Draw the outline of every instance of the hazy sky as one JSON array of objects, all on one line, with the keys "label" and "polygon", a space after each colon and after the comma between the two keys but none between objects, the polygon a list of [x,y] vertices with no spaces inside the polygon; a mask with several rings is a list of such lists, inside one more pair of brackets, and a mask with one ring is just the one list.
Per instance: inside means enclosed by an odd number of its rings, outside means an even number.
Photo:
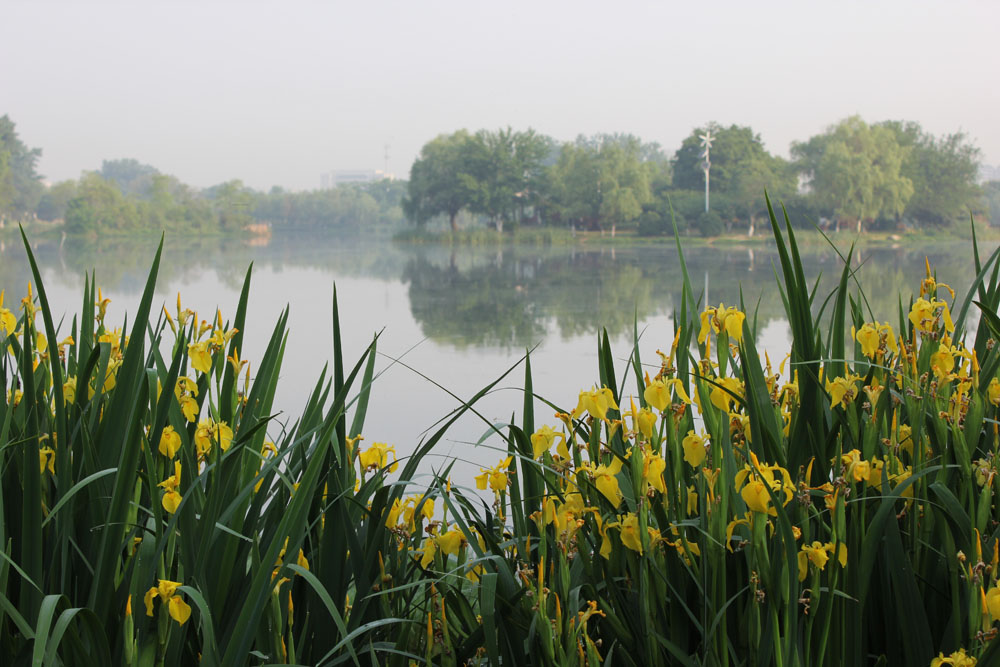
[{"label": "hazy sky", "polygon": [[463,128],[531,127],[562,140],[599,132],[630,132],[673,151],[693,127],[712,120],[753,126],[770,150],[786,155],[791,140],[803,140],[855,112],[870,120],[913,119],[935,134],[964,130],[982,150],[985,163],[1000,164],[999,3],[962,1],[716,2],[417,2],[411,1],[282,2],[71,2],[4,0],[0,20],[0,115],[9,114],[26,144],[44,149],[39,171],[51,180],[75,178],[109,158],[133,157],[200,187],[237,177],[255,187],[315,188],[324,170],[382,168],[385,143],[389,145],[389,170],[405,177],[422,144],[437,134]]}]

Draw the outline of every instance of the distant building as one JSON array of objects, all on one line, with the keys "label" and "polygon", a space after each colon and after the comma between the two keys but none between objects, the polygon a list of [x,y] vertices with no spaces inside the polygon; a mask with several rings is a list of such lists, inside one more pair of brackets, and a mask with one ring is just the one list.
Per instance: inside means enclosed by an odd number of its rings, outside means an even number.
[{"label": "distant building", "polygon": [[369,183],[385,179],[394,180],[394,174],[377,169],[371,170],[336,170],[321,174],[320,179],[322,189],[331,189],[343,184],[356,183]]}]

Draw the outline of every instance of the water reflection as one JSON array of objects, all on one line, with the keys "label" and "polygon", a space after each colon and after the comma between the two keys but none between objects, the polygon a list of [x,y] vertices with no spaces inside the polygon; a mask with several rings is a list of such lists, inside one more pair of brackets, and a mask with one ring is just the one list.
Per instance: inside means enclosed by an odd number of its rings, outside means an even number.
[{"label": "water reflection", "polygon": [[600,252],[589,253],[522,249],[506,249],[487,253],[448,251],[421,251],[408,258],[401,278],[408,283],[411,312],[427,337],[459,346],[486,346],[507,349],[529,347],[548,334],[556,333],[564,337],[594,331],[603,326],[616,333],[632,326],[634,308],[645,314],[654,311],[652,295],[654,288],[639,265],[621,264],[602,258]]},{"label": "water reflection", "polygon": [[[486,252],[467,249],[451,250],[418,250],[408,257],[401,277],[408,283],[411,312],[429,338],[458,346],[520,348],[538,341],[542,335],[560,335],[563,339],[607,328],[611,336],[630,334],[635,318],[640,322],[657,315],[672,313],[680,304],[683,275],[673,249],[664,247],[591,250],[569,249],[541,250],[520,248]],[[735,304],[742,298],[749,313],[756,313],[760,327],[785,317],[774,273],[777,255],[767,247],[697,247],[684,253],[696,294],[708,294],[704,302]],[[853,292],[860,283],[875,319],[893,319],[898,311],[897,295],[910,295],[919,284],[926,254],[942,280],[962,287],[974,277],[967,244],[924,248],[883,248],[855,254],[852,263]],[[835,252],[819,250],[803,254],[804,269],[809,280],[817,280],[817,308],[838,285],[844,263]]]},{"label": "water reflection", "polygon": [[[426,338],[455,348],[513,350],[530,347],[546,337],[557,336],[564,340],[607,328],[612,337],[631,334],[633,322],[670,314],[680,305],[682,274],[673,245],[627,248],[549,247],[508,247],[498,248],[415,246],[323,236],[290,234],[274,236],[267,245],[255,245],[242,238],[166,239],[160,271],[159,292],[169,293],[186,284],[204,279],[232,290],[237,290],[251,261],[276,273],[311,269],[331,279],[362,278],[405,284],[410,314]],[[760,327],[785,317],[774,274],[777,255],[769,246],[698,246],[684,250],[696,294],[706,294],[709,302],[739,303],[741,293],[749,313],[756,313]],[[940,279],[964,290],[974,277],[970,246],[966,241],[923,247],[878,248],[855,253],[852,278],[862,285],[875,318],[886,320],[898,314],[897,294],[912,295],[923,273],[924,257],[928,256]],[[82,284],[85,273],[96,269],[98,282],[106,291],[135,295],[141,291],[158,238],[81,242],[41,239],[32,246],[40,265],[65,288]],[[804,269],[810,281],[818,279],[815,302],[818,308],[838,283],[843,264],[839,256],[829,248],[803,251]],[[22,247],[8,239],[0,245],[0,286],[12,293],[22,292],[30,272]],[[289,295],[306,287],[290,274],[281,291]],[[381,306],[370,302],[373,313]]]}]

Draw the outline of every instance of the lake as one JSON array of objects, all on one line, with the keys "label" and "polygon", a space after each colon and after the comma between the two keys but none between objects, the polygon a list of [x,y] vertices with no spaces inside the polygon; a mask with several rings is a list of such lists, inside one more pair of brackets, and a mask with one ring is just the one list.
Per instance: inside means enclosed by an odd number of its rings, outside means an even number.
[{"label": "lake", "polygon": [[[337,285],[345,353],[349,361],[356,360],[379,331],[379,376],[373,390],[364,434],[365,442],[388,442],[402,455],[413,450],[426,432],[461,403],[451,394],[467,399],[518,362],[529,347],[536,393],[571,411],[579,394],[597,381],[597,337],[606,326],[621,374],[633,343],[633,322],[637,322],[643,359],[658,369],[657,348],[668,350],[673,338],[672,311],[679,309],[682,278],[675,247],[669,243],[632,247],[580,245],[549,247],[449,247],[378,242],[301,234],[282,234],[263,242],[240,239],[168,239],[164,251],[154,310],[165,304],[173,311],[178,291],[185,305],[206,319],[220,307],[224,318],[234,318],[244,274],[251,261],[254,266],[243,359],[258,360],[282,309],[290,307],[290,332],[275,403],[282,421],[296,419],[325,362],[332,359],[332,294]],[[85,273],[94,268],[105,296],[111,298],[108,326],[135,312],[157,240],[88,244],[41,240],[34,248],[56,317],[67,314],[61,330],[68,334],[73,315],[80,312]],[[791,337],[776,286],[773,245],[691,246],[684,251],[695,292],[707,290],[709,303],[739,304],[741,287],[749,316],[758,318],[758,347],[769,352],[776,366],[788,351]],[[971,242],[958,241],[925,247],[907,245],[863,250],[853,264],[877,320],[898,322],[897,296],[917,293],[927,255],[941,280],[964,292],[974,277]],[[452,428],[430,462],[443,465],[452,455],[462,461],[455,474],[468,484],[480,465],[494,465],[500,454],[489,447],[506,447],[496,436],[479,446],[474,445],[489,429],[487,422],[504,423],[521,410],[523,366],[519,366],[476,406],[483,419],[468,415]],[[0,281],[9,308],[23,296],[30,273],[23,247],[9,239],[0,243]],[[836,286],[843,263],[829,248],[804,252],[805,269],[811,280],[819,277],[817,300],[821,302]],[[536,402],[536,423],[558,425],[549,406]]]}]

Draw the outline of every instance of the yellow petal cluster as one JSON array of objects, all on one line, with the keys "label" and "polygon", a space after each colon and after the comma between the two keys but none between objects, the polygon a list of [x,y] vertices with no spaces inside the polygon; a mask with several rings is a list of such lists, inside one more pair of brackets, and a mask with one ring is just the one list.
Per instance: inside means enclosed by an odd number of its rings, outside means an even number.
[{"label": "yellow petal cluster", "polygon": [[810,545],[803,545],[798,554],[798,581],[804,581],[808,574],[808,567],[810,563],[820,571],[824,570],[831,554],[837,551],[837,559],[842,568],[847,566],[848,553],[846,545],[842,543],[836,546],[832,543],[822,543],[814,540]]},{"label": "yellow petal cluster", "polygon": [[895,334],[890,324],[877,322],[865,323],[859,330],[852,327],[851,331],[853,339],[861,346],[862,352],[867,358],[874,359],[884,355],[885,350],[890,350],[894,353],[899,353]]},{"label": "yellow petal cluster", "polygon": [[794,497],[795,489],[787,470],[777,465],[771,465],[761,464],[754,453],[750,452],[752,464],[746,464],[743,470],[737,473],[734,479],[734,485],[749,509],[754,512],[776,516],[777,512],[772,502],[771,492],[785,505]]},{"label": "yellow petal cluster", "polygon": [[[372,446],[360,453],[359,458],[362,469],[371,471],[380,470],[388,466],[389,472],[395,472],[398,466],[395,448],[385,443],[374,442]],[[393,455],[391,463],[389,457],[390,451]]]},{"label": "yellow petal cluster", "polygon": [[168,425],[163,430],[159,443],[158,449],[161,455],[173,459],[181,445],[181,440],[180,436],[173,427]]},{"label": "yellow petal cluster", "polygon": [[666,380],[662,379],[649,380],[647,376],[647,381],[643,396],[646,402],[662,413],[672,404],[672,394],[676,394],[677,397],[686,404],[692,403],[684,390],[682,382],[675,378]]},{"label": "yellow petal cluster", "polygon": [[182,500],[182,495],[177,491],[181,483],[181,477],[182,469],[180,461],[174,461],[174,474],[157,485],[165,490],[161,502],[162,506],[168,513],[173,514],[176,512]]},{"label": "yellow petal cluster", "polygon": [[705,459],[707,454],[706,445],[707,441],[707,437],[703,432],[701,435],[696,434],[694,430],[689,430],[682,442],[682,446],[684,453],[684,460],[692,466],[697,469]]},{"label": "yellow petal cluster", "polygon": [[604,387],[603,388],[580,392],[578,403],[572,414],[573,418],[578,418],[586,412],[594,419],[604,420],[609,409],[619,410],[610,388]]},{"label": "yellow petal cluster", "polygon": [[203,457],[207,457],[211,450],[213,444],[218,444],[220,448],[224,453],[231,445],[233,437],[233,431],[225,421],[219,422],[210,419],[200,420],[195,433],[194,440],[199,456]]},{"label": "yellow petal cluster", "polygon": [[951,333],[955,329],[947,302],[933,297],[929,300],[920,297],[913,303],[908,318],[917,332],[924,333],[937,332],[943,323],[946,332]]},{"label": "yellow petal cluster", "polygon": [[745,313],[734,307],[726,307],[721,303],[717,308],[709,307],[700,315],[701,327],[698,336],[698,344],[703,344],[707,339],[711,330],[717,334],[725,330],[729,338],[737,343],[741,342]]},{"label": "yellow petal cluster", "polygon": [[742,398],[744,395],[744,384],[740,379],[729,377],[723,377],[714,379],[714,384],[710,394],[710,399],[712,404],[721,411],[728,413],[735,399],[734,396]]},{"label": "yellow petal cluster", "polygon": [[929,667],[941,667],[945,665],[951,665],[955,667],[975,667],[977,660],[975,657],[967,655],[964,648],[960,648],[958,651],[952,652],[949,656],[945,657],[943,653],[939,653],[938,657],[933,658]]},{"label": "yellow petal cluster", "polygon": [[553,443],[557,438],[565,442],[565,436],[557,432],[547,425],[544,425],[529,437],[532,445],[534,459],[540,459],[546,452],[550,450]]},{"label": "yellow petal cluster", "polygon": [[831,397],[831,408],[841,405],[846,408],[857,396],[857,389],[856,385],[862,378],[858,375],[849,373],[845,376],[840,377],[836,377],[831,380],[826,380],[825,385],[827,391]]},{"label": "yellow petal cluster", "polygon": [[506,489],[508,482],[508,470],[513,457],[509,456],[500,461],[497,466],[490,468],[480,468],[481,474],[474,477],[478,489],[484,490],[488,487],[498,494],[502,491]]},{"label": "yellow petal cluster", "polygon": [[175,592],[183,583],[159,579],[157,586],[151,587],[144,596],[144,600],[147,616],[153,617],[153,601],[158,596],[167,606],[169,615],[181,626],[190,618],[192,608]]}]

